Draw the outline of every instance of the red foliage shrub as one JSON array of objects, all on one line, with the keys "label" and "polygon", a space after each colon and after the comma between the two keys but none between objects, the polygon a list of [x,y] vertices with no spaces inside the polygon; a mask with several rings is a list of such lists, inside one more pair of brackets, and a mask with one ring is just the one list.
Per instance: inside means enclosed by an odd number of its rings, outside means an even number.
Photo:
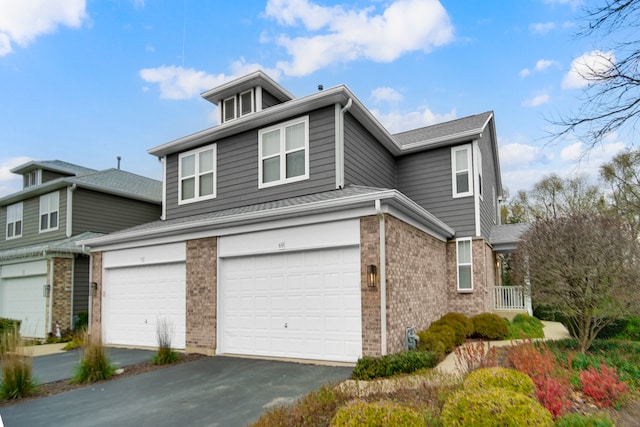
[{"label": "red foliage shrub", "polygon": [[536,397],[541,404],[551,413],[554,419],[563,414],[571,407],[571,403],[568,397],[570,390],[567,384],[560,380],[552,377],[537,376],[537,377],[533,379],[536,389]]},{"label": "red foliage shrub", "polygon": [[603,364],[599,370],[592,367],[586,370],[580,372],[579,377],[582,384],[584,393],[593,399],[595,404],[599,407],[608,407],[612,406],[622,397],[629,392],[629,388],[625,383],[621,382],[615,370]]}]

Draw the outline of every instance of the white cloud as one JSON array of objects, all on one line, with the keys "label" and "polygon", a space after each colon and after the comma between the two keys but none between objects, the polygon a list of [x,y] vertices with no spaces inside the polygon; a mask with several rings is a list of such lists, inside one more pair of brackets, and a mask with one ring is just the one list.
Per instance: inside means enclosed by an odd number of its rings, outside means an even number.
[{"label": "white cloud", "polygon": [[559,64],[555,61],[546,59],[541,59],[536,62],[536,63],[533,69],[533,71],[527,68],[525,68],[519,72],[521,78],[527,77],[529,75],[534,71],[539,72],[543,71],[547,69],[553,65],[557,65]]},{"label": "white cloud", "polygon": [[531,32],[535,34],[542,34],[542,35],[546,34],[552,30],[557,26],[554,22],[546,22],[544,23],[532,23],[529,27]]},{"label": "white cloud", "polygon": [[530,107],[537,107],[544,104],[548,103],[550,100],[550,96],[546,91],[541,93],[540,93],[527,100],[523,101],[523,106]]},{"label": "white cloud", "polygon": [[[242,59],[232,62],[230,67],[232,72],[229,75],[222,73],[215,75],[193,69],[174,65],[143,69],[139,71],[140,78],[149,83],[155,83],[160,86],[160,98],[177,100],[191,98],[199,95],[203,92],[241,76],[248,74],[257,70],[262,70],[276,80],[281,76],[278,70],[270,69],[263,67],[259,64],[255,63],[247,63]],[[148,87],[144,86],[143,91],[148,91]]]},{"label": "white cloud", "polygon": [[595,82],[597,76],[607,72],[615,63],[615,58],[612,52],[603,52],[595,49],[594,51],[586,53],[579,57],[573,60],[570,71],[564,77],[561,85],[563,89],[573,89],[585,87],[591,83]]},{"label": "white cloud", "polygon": [[389,87],[379,87],[372,90],[371,96],[376,104],[383,102],[396,103],[402,101],[403,95],[394,89]]},{"label": "white cloud", "polygon": [[66,26],[74,28],[80,27],[83,21],[87,19],[85,0],[28,0],[16,1],[6,0],[0,2],[0,57],[13,51],[12,44],[16,44],[22,47],[26,46],[42,34],[52,33],[60,26]]},{"label": "white cloud", "polygon": [[416,51],[428,52],[433,48],[453,41],[453,27],[446,11],[438,0],[395,0],[381,13],[377,13],[374,6],[358,9],[347,10],[341,6],[327,7],[318,5],[307,0],[269,0],[265,12],[266,16],[274,19],[283,26],[298,27],[301,23],[309,34],[291,38],[288,34],[281,34],[275,41],[280,45],[285,47],[291,57],[291,61],[280,61],[277,65],[285,74],[295,76],[307,75],[332,63],[364,59],[380,62],[391,62],[407,52]]},{"label": "white cloud", "polygon": [[386,114],[376,110],[370,110],[373,114],[383,125],[390,133],[396,133],[453,120],[456,118],[456,110],[452,109],[449,113],[439,114],[432,112],[428,107],[422,111],[416,111],[407,113],[403,113],[395,111]]},{"label": "white cloud", "polygon": [[568,146],[563,148],[560,153],[560,159],[567,162],[573,162],[580,159],[584,153],[583,144],[582,142],[576,142]]},{"label": "white cloud", "polygon": [[22,181],[20,176],[9,171],[13,168],[33,160],[28,157],[14,157],[12,158],[8,158],[0,159],[0,197],[13,193],[20,190]]},{"label": "white cloud", "polygon": [[499,146],[500,160],[501,164],[509,165],[509,167],[527,165],[542,158],[542,151],[537,147],[531,145],[520,143],[509,143]]}]

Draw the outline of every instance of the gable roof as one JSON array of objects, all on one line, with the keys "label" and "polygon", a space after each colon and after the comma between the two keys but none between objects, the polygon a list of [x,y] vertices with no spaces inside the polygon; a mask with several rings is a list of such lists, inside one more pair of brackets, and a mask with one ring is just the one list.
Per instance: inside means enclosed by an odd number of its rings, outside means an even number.
[{"label": "gable roof", "polygon": [[118,169],[110,169],[99,171],[85,168],[83,169],[92,171],[76,176],[61,177],[43,184],[25,189],[7,196],[0,198],[0,206],[6,205],[53,191],[71,185],[86,189],[142,201],[158,204],[162,202],[162,182]]},{"label": "gable roof", "polygon": [[484,132],[490,119],[493,117],[493,112],[489,111],[483,113],[416,129],[392,135],[404,150],[409,150],[418,144],[421,148],[433,148],[443,143],[450,144],[458,140],[463,141],[476,138]]},{"label": "gable roof", "polygon": [[42,161],[34,160],[18,166],[10,170],[12,173],[21,174],[32,171],[32,170],[41,169],[57,172],[70,175],[79,175],[96,172],[97,170],[66,162],[58,160],[46,160]]},{"label": "gable roof", "polygon": [[[388,189],[349,185],[344,188],[271,202],[263,203],[168,220],[159,220],[112,233],[105,236],[82,241],[78,243],[94,247],[138,241],[145,239],[165,238],[172,236],[182,236],[186,233],[212,232],[231,227],[285,220],[297,219],[304,215],[323,214],[366,208],[371,211],[366,214],[375,214],[374,208],[377,200],[381,205],[382,212],[388,212],[388,208],[401,213],[424,229],[428,229],[432,235],[443,240],[453,237],[455,233],[453,229],[395,189]],[[363,212],[358,210],[356,216],[362,216]]]}]

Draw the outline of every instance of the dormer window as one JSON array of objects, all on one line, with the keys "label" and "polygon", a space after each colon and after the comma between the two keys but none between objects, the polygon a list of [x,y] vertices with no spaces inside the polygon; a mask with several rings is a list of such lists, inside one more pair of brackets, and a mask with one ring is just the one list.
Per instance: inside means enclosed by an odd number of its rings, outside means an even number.
[{"label": "dormer window", "polygon": [[223,123],[228,122],[252,113],[255,111],[254,104],[255,104],[254,95],[254,88],[223,100],[221,105],[222,111],[221,119]]},{"label": "dormer window", "polygon": [[33,187],[41,184],[42,175],[40,169],[36,170],[34,170],[24,174],[23,177],[23,188],[25,189]]},{"label": "dormer window", "polygon": [[240,94],[239,98],[240,100],[240,116],[244,116],[253,112],[253,91],[249,90]]},{"label": "dormer window", "polygon": [[235,119],[236,117],[236,100],[235,95],[234,97],[228,98],[223,101],[223,107],[224,115],[223,113],[224,122],[227,122]]}]

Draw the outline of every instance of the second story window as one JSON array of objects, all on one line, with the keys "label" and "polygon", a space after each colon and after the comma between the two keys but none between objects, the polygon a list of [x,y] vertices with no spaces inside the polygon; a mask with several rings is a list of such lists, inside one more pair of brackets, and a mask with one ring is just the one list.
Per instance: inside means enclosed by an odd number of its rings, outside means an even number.
[{"label": "second story window", "polygon": [[44,195],[40,197],[40,225],[39,230],[42,232],[57,230],[59,221],[59,192],[55,192]]},{"label": "second story window", "polygon": [[41,184],[41,170],[33,170],[23,175],[23,188],[25,189],[36,186]]},{"label": "second story window", "polygon": [[471,149],[471,145],[466,145],[464,146],[454,147],[451,149],[452,163],[452,174],[453,198],[469,196],[473,195],[471,167],[472,163]]},{"label": "second story window", "polygon": [[179,158],[179,204],[215,198],[216,196],[216,175],[215,171],[216,161],[216,144],[205,147],[181,154]]},{"label": "second story window", "polygon": [[266,128],[259,131],[259,188],[263,188],[281,184],[303,180],[309,178],[309,123],[308,116]]},{"label": "second story window", "polygon": [[17,238],[22,236],[23,212],[23,203],[22,202],[7,206],[7,214],[6,235],[6,239],[10,239]]}]

